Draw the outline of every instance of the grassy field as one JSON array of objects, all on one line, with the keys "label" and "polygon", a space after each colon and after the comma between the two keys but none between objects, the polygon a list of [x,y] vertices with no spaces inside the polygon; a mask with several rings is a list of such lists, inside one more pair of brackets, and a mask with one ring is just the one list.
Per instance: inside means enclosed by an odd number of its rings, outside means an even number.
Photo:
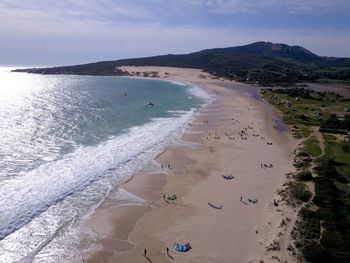
[{"label": "grassy field", "polygon": [[307,152],[313,157],[317,157],[321,155],[322,153],[322,151],[319,145],[319,142],[315,136],[311,136],[311,137],[303,141],[303,143],[305,147],[306,152]]},{"label": "grassy field", "polygon": [[309,137],[311,132],[309,128],[305,127],[301,127],[300,130],[301,133],[304,138],[305,138]]},{"label": "grassy field", "polygon": [[[286,114],[284,117],[286,123],[291,124],[298,123],[296,124],[313,125],[320,125],[325,120],[335,113],[340,117],[343,117],[349,113],[344,113],[344,108],[350,108],[350,101],[347,100],[335,94],[328,93],[310,92],[309,98],[304,98],[297,95],[296,96],[282,93],[277,93],[271,90],[263,90],[264,97],[267,101],[276,107],[282,112]],[[326,95],[319,95],[324,94]]]},{"label": "grassy field", "polygon": [[334,139],[327,136],[325,140],[325,153],[323,157],[324,160],[330,159],[334,160],[336,163],[336,170],[350,181],[350,148],[348,144],[343,142],[344,141],[334,140]]}]

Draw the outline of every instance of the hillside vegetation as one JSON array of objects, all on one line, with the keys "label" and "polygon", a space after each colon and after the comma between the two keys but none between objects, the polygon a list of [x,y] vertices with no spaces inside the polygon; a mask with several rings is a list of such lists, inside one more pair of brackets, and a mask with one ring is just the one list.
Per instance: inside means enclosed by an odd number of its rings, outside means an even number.
[{"label": "hillside vegetation", "polygon": [[234,47],[210,49],[188,54],[176,55],[171,54],[167,55],[110,61],[105,61],[80,65],[46,68],[19,69],[14,71],[21,72],[26,72],[42,74],[67,74],[90,75],[121,75],[126,74],[117,68],[123,66],[161,66],[191,68],[197,68],[217,76],[247,83],[259,84],[265,86],[288,85],[293,83],[305,81],[330,82],[349,82],[350,78],[350,58],[321,57],[316,55],[302,47],[296,46],[290,46],[283,44],[276,44],[268,42],[257,42],[249,45]]}]

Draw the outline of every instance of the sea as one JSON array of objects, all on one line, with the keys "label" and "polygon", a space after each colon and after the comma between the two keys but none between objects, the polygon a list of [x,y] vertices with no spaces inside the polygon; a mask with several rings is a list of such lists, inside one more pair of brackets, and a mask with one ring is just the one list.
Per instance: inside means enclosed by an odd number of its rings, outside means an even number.
[{"label": "sea", "polygon": [[[188,124],[201,108],[211,100],[211,96],[197,87],[186,84],[160,80],[109,76],[42,75],[10,72],[12,68],[2,67],[0,71],[0,262],[66,262],[75,257],[85,245],[93,242],[92,237],[78,229],[79,222],[94,211],[109,194],[123,182],[139,171],[150,165],[158,153],[182,134]],[[120,198],[134,198],[124,191],[120,193]]]}]

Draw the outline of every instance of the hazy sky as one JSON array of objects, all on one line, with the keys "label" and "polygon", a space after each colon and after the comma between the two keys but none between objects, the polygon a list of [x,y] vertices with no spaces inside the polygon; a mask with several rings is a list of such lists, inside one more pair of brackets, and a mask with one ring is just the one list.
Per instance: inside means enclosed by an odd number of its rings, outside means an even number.
[{"label": "hazy sky", "polygon": [[350,57],[350,0],[0,0],[0,65],[64,65],[106,60],[174,53],[186,53],[207,48],[242,45],[261,40],[302,46],[319,55]]}]

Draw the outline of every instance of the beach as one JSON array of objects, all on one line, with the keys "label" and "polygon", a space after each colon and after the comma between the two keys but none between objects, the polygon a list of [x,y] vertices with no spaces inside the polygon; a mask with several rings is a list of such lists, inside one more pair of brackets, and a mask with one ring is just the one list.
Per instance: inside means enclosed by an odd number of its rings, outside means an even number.
[{"label": "beach", "polygon": [[[282,188],[289,173],[294,172],[293,162],[293,151],[298,143],[287,133],[275,128],[270,106],[262,100],[257,100],[242,91],[244,85],[212,77],[208,74],[195,69],[186,69],[155,67],[121,67],[134,76],[141,76],[145,73],[157,72],[157,76],[162,79],[192,84],[215,96],[212,102],[202,109],[188,126],[181,138],[166,148],[155,160],[159,168],[154,171],[141,171],[126,182],[105,201],[83,222],[82,227],[97,234],[97,242],[91,251],[82,251],[82,258],[78,262],[151,262],[297,262],[289,248],[292,242],[290,237],[295,211],[287,207],[278,195],[278,189]],[[174,249],[174,242],[181,244],[190,243],[191,249],[186,252],[179,252]],[[117,198],[119,191],[125,191],[133,197],[133,202],[125,202]],[[168,200],[166,196],[176,194],[176,200]],[[227,88],[236,85],[241,89]]]}]

